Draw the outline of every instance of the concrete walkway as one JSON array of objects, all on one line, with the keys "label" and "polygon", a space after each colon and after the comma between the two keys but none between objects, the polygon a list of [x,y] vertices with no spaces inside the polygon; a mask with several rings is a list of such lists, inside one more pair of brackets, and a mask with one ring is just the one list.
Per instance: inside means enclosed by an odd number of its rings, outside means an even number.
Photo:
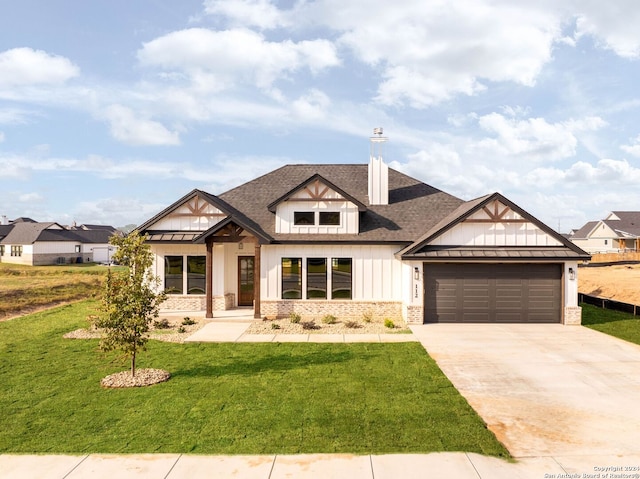
[{"label": "concrete walkway", "polygon": [[536,479],[566,477],[635,478],[640,476],[633,468],[640,465],[640,455],[622,457],[615,456],[537,457],[520,459],[516,464],[495,458],[469,453],[433,453],[429,454],[369,455],[305,455],[283,456],[203,456],[172,454],[115,455],[62,456],[58,455],[0,455],[0,479],[202,479],[206,478],[279,479],[291,478],[300,479],[413,479],[437,478],[458,479]]}]

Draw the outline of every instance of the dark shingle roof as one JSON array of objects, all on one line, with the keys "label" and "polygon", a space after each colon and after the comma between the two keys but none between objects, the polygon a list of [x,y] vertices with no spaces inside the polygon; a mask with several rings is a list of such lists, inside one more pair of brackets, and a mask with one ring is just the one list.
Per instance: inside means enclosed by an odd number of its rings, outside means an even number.
[{"label": "dark shingle roof", "polygon": [[573,234],[571,239],[586,239],[596,226],[598,225],[599,221],[592,221],[588,222]]},{"label": "dark shingle roof", "polygon": [[617,232],[623,233],[634,236],[640,236],[640,212],[636,211],[613,211],[612,213],[617,216],[620,220],[605,220],[604,222],[611,228]]},{"label": "dark shingle roof", "polygon": [[[390,168],[389,169],[389,205],[370,205],[368,199],[368,164],[310,165],[287,165],[221,194],[219,198],[244,215],[275,241],[316,242],[332,241],[387,242],[407,243],[412,242],[423,233],[460,205],[464,201]],[[286,195],[294,188],[314,175],[319,175],[366,206],[360,218],[360,235],[276,234],[274,214],[266,207]]]},{"label": "dark shingle roof", "polygon": [[8,225],[10,229],[3,238],[1,229],[0,232],[0,243],[4,244],[23,245],[32,244],[37,241],[44,242],[63,242],[65,241],[83,243],[108,243],[109,239],[112,235],[112,229],[84,230],[69,230],[65,229],[55,222],[21,222]]}]

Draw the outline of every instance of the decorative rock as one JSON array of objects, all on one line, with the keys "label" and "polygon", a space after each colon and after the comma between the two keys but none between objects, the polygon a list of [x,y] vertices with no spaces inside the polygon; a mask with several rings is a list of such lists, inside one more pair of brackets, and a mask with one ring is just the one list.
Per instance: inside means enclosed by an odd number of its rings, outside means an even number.
[{"label": "decorative rock", "polygon": [[135,377],[131,375],[131,371],[124,371],[107,376],[101,380],[101,386],[107,388],[122,388],[147,386],[167,381],[171,376],[169,372],[159,369],[145,368],[147,369],[137,369]]}]

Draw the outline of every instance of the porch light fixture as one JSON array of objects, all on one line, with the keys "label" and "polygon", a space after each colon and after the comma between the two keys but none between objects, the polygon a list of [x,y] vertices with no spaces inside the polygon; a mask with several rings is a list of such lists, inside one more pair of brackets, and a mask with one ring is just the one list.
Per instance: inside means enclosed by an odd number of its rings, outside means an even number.
[{"label": "porch light fixture", "polygon": [[569,279],[571,280],[575,280],[576,278],[576,272],[574,268],[569,268],[568,272],[569,274]]},{"label": "porch light fixture", "polygon": [[238,248],[239,250],[243,250],[243,243],[241,242],[238,243]]},{"label": "porch light fixture", "polygon": [[415,267],[414,270],[414,278],[416,281],[420,279],[420,272],[418,267]]}]

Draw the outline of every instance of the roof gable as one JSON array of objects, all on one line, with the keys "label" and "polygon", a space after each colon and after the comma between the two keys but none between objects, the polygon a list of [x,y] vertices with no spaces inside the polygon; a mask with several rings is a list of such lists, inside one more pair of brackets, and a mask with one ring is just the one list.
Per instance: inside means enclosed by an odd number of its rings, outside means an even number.
[{"label": "roof gable", "polygon": [[359,211],[366,211],[366,206],[361,202],[351,195],[321,176],[320,174],[316,173],[268,205],[267,209],[272,212],[275,212],[278,205],[283,202],[292,200],[303,201],[327,202],[336,201],[349,201],[357,206]]},{"label": "roof gable", "polygon": [[418,254],[424,253],[430,249],[441,249],[449,247],[492,248],[526,247],[529,253],[531,248],[548,247],[559,248],[580,256],[589,257],[587,253],[519,207],[498,192],[470,201],[462,205],[437,224],[418,240],[399,253],[404,258]]},{"label": "roof gable", "polygon": [[138,231],[206,231],[217,223],[228,217],[230,213],[222,201],[215,196],[199,190],[195,189],[190,192],[138,227]]}]

